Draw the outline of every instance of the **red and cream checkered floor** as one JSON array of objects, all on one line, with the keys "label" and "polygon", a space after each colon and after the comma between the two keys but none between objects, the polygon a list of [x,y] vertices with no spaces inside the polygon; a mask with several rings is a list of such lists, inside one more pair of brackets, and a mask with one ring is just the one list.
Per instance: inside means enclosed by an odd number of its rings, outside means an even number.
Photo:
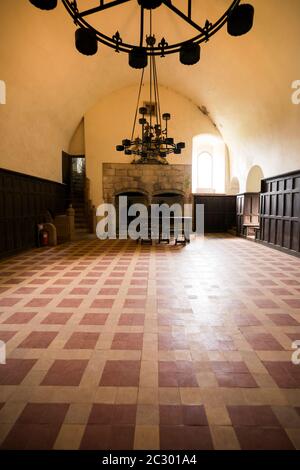
[{"label": "red and cream checkered floor", "polygon": [[241,239],[225,237],[208,237],[201,246],[195,242],[185,248],[139,246],[132,242],[87,240],[46,250],[34,250],[0,263],[0,339],[7,344],[7,365],[0,365],[0,447],[4,449],[300,449],[300,367],[292,364],[292,342],[300,339],[300,260]]}]

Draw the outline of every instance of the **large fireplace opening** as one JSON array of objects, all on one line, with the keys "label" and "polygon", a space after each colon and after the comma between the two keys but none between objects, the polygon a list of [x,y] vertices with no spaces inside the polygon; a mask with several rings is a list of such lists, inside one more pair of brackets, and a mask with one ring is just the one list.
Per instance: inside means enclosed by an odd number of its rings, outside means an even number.
[{"label": "large fireplace opening", "polygon": [[[116,210],[117,224],[116,223],[117,235],[121,238],[130,237],[128,229],[130,224],[130,229],[134,231],[134,240],[139,233],[139,226],[138,222],[144,217],[148,219],[149,235],[153,242],[157,241],[157,236],[152,237],[153,231],[151,233],[151,205],[167,206],[167,210],[162,211],[164,215],[154,214],[152,218],[159,220],[159,228],[162,220],[169,220],[171,215],[171,222],[173,225],[172,214],[168,214],[172,206],[177,206],[175,217],[177,222],[183,224],[190,223],[192,216],[192,210],[186,210],[185,203],[188,203],[191,199],[192,190],[191,185],[191,177],[192,169],[191,165],[138,165],[115,163],[105,163],[103,166],[103,196],[106,203],[113,204]],[[132,216],[128,216],[128,210],[137,204],[145,205],[142,214],[131,212]],[[171,236],[171,241],[178,241],[178,237]],[[120,200],[121,196],[127,198],[126,202]],[[156,230],[155,235],[157,234],[157,222],[155,225]],[[122,219],[120,223],[120,215],[122,215]]]},{"label": "large fireplace opening", "polygon": [[127,215],[126,220],[127,220],[125,229],[128,229],[129,224],[136,218],[133,216],[129,216],[128,213],[130,207],[136,204],[142,204],[147,207],[149,213],[149,198],[147,194],[139,191],[126,191],[117,194],[115,199],[115,203],[117,219],[117,233],[120,234],[120,227],[119,223],[120,217],[119,210],[120,212],[120,197],[127,197],[127,202],[126,213]]},{"label": "large fireplace opening", "polygon": [[161,192],[153,195],[152,200],[152,204],[160,204],[158,205],[166,204],[170,207],[174,205],[175,204],[179,204],[183,211],[184,203],[184,195],[178,192],[174,192],[168,191],[170,192]]},{"label": "large fireplace opening", "polygon": [[[175,223],[179,224],[180,227],[183,231],[182,221],[183,221],[182,217],[184,216],[184,195],[177,191],[169,191],[167,192],[162,192],[154,194],[152,198],[152,203],[161,206],[166,205],[171,210],[168,222],[164,220],[162,215],[160,212],[159,219],[157,222],[159,225],[159,242],[164,244],[164,242],[169,244],[174,238],[178,243],[179,239],[175,234]],[[175,211],[172,210],[176,207]],[[178,214],[178,208],[180,209]]]},{"label": "large fireplace opening", "polygon": [[[184,195],[178,191],[168,191],[156,193],[151,196],[144,192],[132,190],[134,191],[122,191],[115,196],[115,203],[117,219],[117,234],[120,235],[128,232],[129,226],[136,218],[143,214],[135,213],[129,216],[129,211],[131,207],[137,204],[141,204],[147,208],[147,228],[148,226],[147,237],[141,234],[140,241],[152,241],[154,231],[156,227],[158,235],[157,241],[170,243],[171,240],[176,238],[174,234],[175,223],[180,224],[180,230],[183,229],[184,205]],[[151,205],[155,205],[163,209],[162,206],[167,206],[167,211],[159,211],[158,216],[151,210]],[[121,197],[126,199],[121,203]],[[164,231],[164,226],[167,229]]]}]

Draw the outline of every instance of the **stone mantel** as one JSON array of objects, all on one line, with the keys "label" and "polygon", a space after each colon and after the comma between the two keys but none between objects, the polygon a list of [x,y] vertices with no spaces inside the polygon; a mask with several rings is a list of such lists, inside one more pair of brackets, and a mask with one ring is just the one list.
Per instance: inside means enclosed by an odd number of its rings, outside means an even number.
[{"label": "stone mantel", "polygon": [[114,203],[117,195],[128,192],[139,192],[145,195],[151,204],[152,197],[159,194],[168,193],[174,193],[182,195],[187,201],[191,195],[192,165],[149,165],[131,164],[109,163],[103,163],[103,193],[104,201],[108,203]]}]

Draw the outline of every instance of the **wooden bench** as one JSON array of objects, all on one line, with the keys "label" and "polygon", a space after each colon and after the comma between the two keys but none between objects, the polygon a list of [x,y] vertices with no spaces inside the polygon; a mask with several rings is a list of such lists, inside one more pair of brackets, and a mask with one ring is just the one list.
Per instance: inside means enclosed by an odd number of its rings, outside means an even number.
[{"label": "wooden bench", "polygon": [[243,224],[243,234],[248,238],[255,238],[256,236],[256,231],[260,229],[260,225],[256,224]]}]

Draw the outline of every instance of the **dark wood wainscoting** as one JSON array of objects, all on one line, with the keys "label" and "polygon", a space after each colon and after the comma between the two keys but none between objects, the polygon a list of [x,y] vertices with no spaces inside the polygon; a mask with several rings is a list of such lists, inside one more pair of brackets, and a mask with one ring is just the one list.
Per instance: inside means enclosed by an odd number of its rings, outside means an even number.
[{"label": "dark wood wainscoting", "polygon": [[28,249],[37,245],[37,224],[44,222],[45,215],[48,209],[53,215],[64,214],[67,206],[67,187],[62,184],[14,172],[2,169],[0,169],[0,257],[9,256],[20,251]]},{"label": "dark wood wainscoting", "polygon": [[279,248],[291,253],[300,253],[300,170],[291,173],[266,179],[262,181],[262,188],[260,204],[261,220],[261,229],[259,235],[259,240],[271,246]]},{"label": "dark wood wainscoting", "polygon": [[205,233],[219,233],[226,232],[236,226],[236,196],[216,195],[194,195],[194,204],[204,204]]}]

